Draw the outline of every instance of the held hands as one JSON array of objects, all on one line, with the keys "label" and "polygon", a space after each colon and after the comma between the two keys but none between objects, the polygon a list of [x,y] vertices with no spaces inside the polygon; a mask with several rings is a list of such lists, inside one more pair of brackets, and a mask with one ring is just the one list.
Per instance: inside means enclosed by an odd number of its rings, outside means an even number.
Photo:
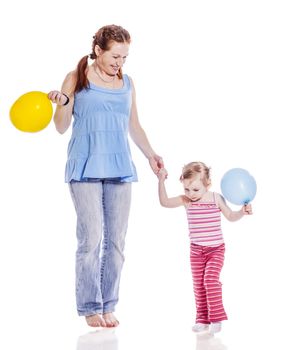
[{"label": "held hands", "polygon": [[246,215],[252,215],[253,213],[252,214],[252,209],[251,204],[247,204],[243,206],[242,209],[241,208],[243,214]]},{"label": "held hands", "polygon": [[167,170],[165,168],[161,168],[157,174],[157,176],[159,180],[159,181],[163,181],[167,178],[168,174]]},{"label": "held hands", "polygon": [[58,104],[56,105],[62,106],[66,105],[69,101],[69,100],[68,96],[56,90],[55,90],[48,92],[48,97],[52,102]]},{"label": "held hands", "polygon": [[151,156],[148,160],[149,160],[149,163],[153,171],[156,175],[159,173],[160,169],[164,167],[164,165],[162,157],[159,156],[155,154],[156,155]]}]

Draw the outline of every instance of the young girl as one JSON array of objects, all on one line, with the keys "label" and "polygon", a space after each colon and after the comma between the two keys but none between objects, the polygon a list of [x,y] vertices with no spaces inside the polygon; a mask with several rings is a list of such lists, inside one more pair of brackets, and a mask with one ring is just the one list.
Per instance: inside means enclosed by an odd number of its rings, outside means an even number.
[{"label": "young girl", "polygon": [[190,258],[196,305],[196,324],[191,328],[195,332],[202,332],[208,330],[210,324],[210,332],[215,333],[221,331],[221,321],[226,320],[227,316],[223,306],[222,297],[222,289],[219,280],[220,273],[223,265],[225,248],[221,227],[221,220],[220,211],[230,221],[235,221],[240,219],[245,215],[252,214],[251,204],[245,205],[238,211],[233,211],[229,208],[220,194],[208,190],[211,184],[210,175],[210,170],[203,162],[193,162],[184,166],[180,180],[183,184],[185,195],[169,198],[167,194],[164,182],[167,177],[167,172],[164,168],[160,170],[158,174],[159,182],[159,199],[162,206],[169,208],[173,208],[181,206],[185,206],[188,221],[190,241]]}]

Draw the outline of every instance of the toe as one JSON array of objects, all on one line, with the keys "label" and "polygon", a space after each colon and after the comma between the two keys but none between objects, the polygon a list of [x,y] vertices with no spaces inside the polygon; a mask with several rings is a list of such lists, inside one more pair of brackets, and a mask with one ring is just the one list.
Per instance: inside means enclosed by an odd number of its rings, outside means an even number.
[{"label": "toe", "polygon": [[95,315],[85,316],[86,320],[87,324],[92,327],[105,327],[105,322],[103,318],[98,314]]},{"label": "toe", "polygon": [[118,321],[112,313],[108,313],[103,315],[103,319],[105,320],[106,326],[107,327],[117,327],[119,323]]}]

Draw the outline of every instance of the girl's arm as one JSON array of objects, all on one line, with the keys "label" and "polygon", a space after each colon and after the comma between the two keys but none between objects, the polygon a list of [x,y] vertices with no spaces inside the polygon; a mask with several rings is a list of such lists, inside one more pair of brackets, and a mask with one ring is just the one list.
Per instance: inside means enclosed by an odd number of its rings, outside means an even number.
[{"label": "girl's arm", "polygon": [[250,204],[245,205],[238,211],[234,211],[229,208],[224,199],[220,194],[216,194],[216,197],[217,203],[224,216],[230,221],[236,221],[240,219],[245,215],[251,215],[252,213],[252,209]]},{"label": "girl's arm", "polygon": [[167,176],[167,172],[166,169],[162,168],[157,175],[159,180],[158,185],[158,192],[160,204],[164,207],[171,208],[175,208],[177,207],[186,205],[187,202],[188,204],[188,198],[187,200],[186,196],[182,195],[175,197],[168,198],[170,197],[168,197],[165,185],[165,180]]},{"label": "girl's arm", "polygon": [[[57,104],[55,113],[54,114],[54,121],[56,129],[59,133],[63,134],[69,127],[71,123],[74,101],[74,94],[75,80],[76,80],[74,71],[68,74],[65,79],[62,85],[61,92],[54,90],[49,92],[48,95],[49,98],[52,102]],[[65,93],[69,98],[69,104],[63,106],[67,99],[64,95]]]},{"label": "girl's arm", "polygon": [[145,132],[141,126],[139,121],[136,103],[136,95],[134,85],[131,79],[130,79],[132,87],[132,103],[130,119],[129,128],[129,132],[131,137],[134,142],[142,152],[149,161],[151,168],[156,175],[160,169],[164,167],[162,157],[158,156],[152,148],[148,139]]}]

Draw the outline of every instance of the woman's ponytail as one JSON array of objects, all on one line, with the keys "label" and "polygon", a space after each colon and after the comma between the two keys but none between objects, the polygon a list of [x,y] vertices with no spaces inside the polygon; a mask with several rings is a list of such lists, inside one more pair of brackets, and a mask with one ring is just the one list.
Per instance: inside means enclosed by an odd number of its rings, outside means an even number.
[{"label": "woman's ponytail", "polygon": [[74,91],[74,93],[76,93],[88,87],[89,85],[89,83],[87,77],[88,58],[90,56],[86,55],[78,62],[76,73],[76,83]]}]

